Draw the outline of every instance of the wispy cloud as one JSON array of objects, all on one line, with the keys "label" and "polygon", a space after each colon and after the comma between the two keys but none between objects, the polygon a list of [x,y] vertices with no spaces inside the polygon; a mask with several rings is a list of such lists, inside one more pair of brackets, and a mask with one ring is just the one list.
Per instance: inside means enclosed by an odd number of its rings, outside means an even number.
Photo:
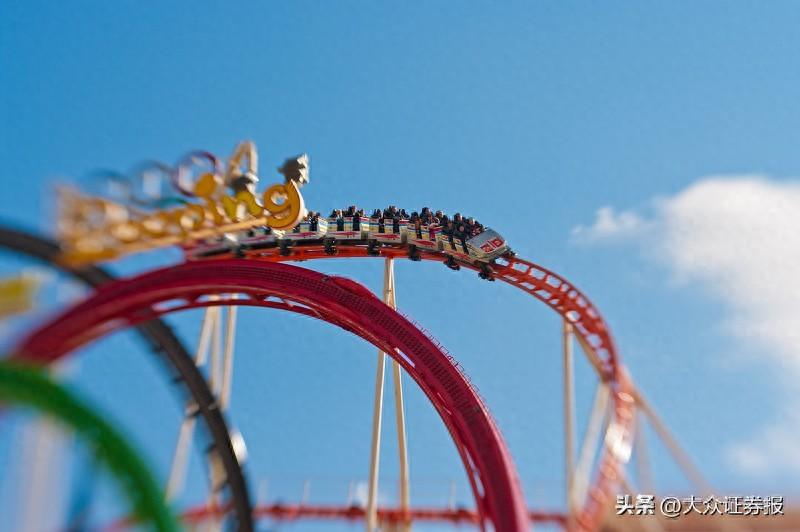
[{"label": "wispy cloud", "polygon": [[595,222],[590,226],[576,226],[571,230],[573,240],[585,244],[622,240],[640,236],[648,224],[637,214],[630,211],[616,212],[613,207],[605,206],[597,210]]},{"label": "wispy cloud", "polygon": [[[746,176],[705,177],[674,196],[654,199],[639,213],[632,211],[617,212],[608,206],[599,210],[593,225],[573,228],[573,240],[585,245],[631,242],[644,246],[680,280],[697,283],[726,307],[728,314],[725,330],[758,346],[784,374],[800,377],[800,211],[800,183],[774,180],[763,176]],[[770,473],[777,466],[800,472],[800,459],[787,460],[788,453],[800,457],[800,417],[787,415],[780,425],[767,426],[751,439],[732,446],[727,453],[732,462],[748,473]],[[800,399],[792,398],[795,406],[800,406]]]}]

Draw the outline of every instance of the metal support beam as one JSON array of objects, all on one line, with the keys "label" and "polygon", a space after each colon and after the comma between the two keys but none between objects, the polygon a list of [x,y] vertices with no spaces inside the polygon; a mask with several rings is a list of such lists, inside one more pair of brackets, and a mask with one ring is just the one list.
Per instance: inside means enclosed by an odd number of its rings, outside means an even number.
[{"label": "metal support beam", "polygon": [[[398,441],[398,455],[400,490],[400,509],[406,514],[410,509],[410,497],[409,472],[405,418],[402,382],[402,369],[399,363],[393,359],[392,366],[395,406],[396,430]],[[387,258],[385,263],[384,282],[384,300],[392,309],[396,309],[396,295],[393,259]],[[406,532],[411,529],[410,520],[404,520],[400,530]]]},{"label": "metal support beam", "polygon": [[369,474],[366,513],[366,532],[374,532],[378,527],[377,512],[377,494],[380,452],[380,437],[382,421],[382,413],[384,386],[385,362],[386,354],[379,350],[378,355],[375,382],[375,394],[373,408],[373,416]]},{"label": "metal support beam", "polygon": [[[637,420],[639,426],[635,440],[637,459],[637,471],[639,475],[639,481],[645,489],[652,493],[652,478],[647,460],[647,451],[644,439],[644,430],[643,417],[648,419],[659,437],[675,460],[682,471],[700,493],[711,494],[713,490],[700,471],[686,452],[681,447],[671,432],[636,386],[632,383],[632,392],[637,408]],[[586,357],[602,380],[602,363],[595,351],[580,334],[574,334]],[[579,481],[575,488],[573,498],[577,501],[581,501],[585,490],[583,476],[588,475],[588,471],[584,472],[583,458],[584,452],[588,450],[586,440],[581,455],[581,462],[578,467],[580,472],[575,474]],[[725,531],[739,530],[738,526],[728,521],[721,521],[718,526]],[[609,390],[604,386],[606,395]]]},{"label": "metal support beam", "polygon": [[571,507],[575,508],[580,507],[587,495],[591,471],[601,434],[607,423],[609,393],[608,386],[601,381],[597,387],[590,416],[588,422],[581,448],[573,479],[571,497]]},{"label": "metal support beam", "polygon": [[[400,474],[400,508],[404,515],[408,513],[410,509],[409,469],[408,460],[404,410],[402,384],[402,369],[398,363],[393,360],[393,374],[396,418],[396,426],[398,441],[399,464]],[[407,532],[411,527],[410,520],[405,520],[401,528],[402,532]]]},{"label": "metal support beam", "polygon": [[[173,501],[181,491],[185,480],[188,457],[195,425],[196,405],[190,399],[185,406],[185,416],[180,428],[166,489],[166,500]],[[211,307],[205,310],[200,332],[197,349],[195,353],[195,363],[199,368],[207,363],[212,334],[219,318],[219,307]]]},{"label": "metal support beam", "polygon": [[[222,308],[218,308],[212,323],[210,366],[208,371],[209,377],[209,383],[211,390],[219,401],[221,391],[223,383],[223,372],[222,368],[223,360],[223,343]],[[217,507],[219,500],[217,490],[220,483],[220,473],[218,465],[212,462],[210,465],[210,478],[212,489],[207,500],[207,504],[212,507]],[[222,528],[222,517],[221,515],[209,521],[206,530],[208,532],[219,532]]]},{"label": "metal support beam", "polygon": [[595,351],[588,343],[579,333],[574,335],[582,349],[587,359],[592,366],[595,370],[600,378],[603,378],[602,367],[603,365],[600,359],[597,355]]},{"label": "metal support beam", "polygon": [[636,403],[641,412],[646,415],[652,426],[685,474],[692,482],[698,490],[705,494],[710,494],[714,491],[709,484],[694,464],[689,456],[683,450],[677,441],[646,399],[643,396],[639,390],[635,388],[633,394]]},{"label": "metal support beam", "polygon": [[222,330],[221,309],[219,309],[213,322],[212,331],[210,365],[208,373],[209,385],[213,394],[218,398],[220,393],[221,385],[221,373],[220,369],[221,365],[222,339]]},{"label": "metal support beam", "polygon": [[[377,499],[380,453],[380,435],[382,423],[382,414],[385,374],[386,354],[379,350],[375,384],[375,398],[373,408],[373,420],[367,505],[366,510],[366,529],[371,532],[377,529],[378,524],[377,513]],[[393,359],[392,370],[394,389],[396,427],[398,442],[398,460],[400,472],[400,509],[408,513],[410,506],[409,473],[402,385],[402,367]],[[385,260],[383,287],[383,301],[392,308],[396,309],[394,269],[394,263],[392,257]],[[410,530],[410,521],[405,521],[401,528],[404,532]]]},{"label": "metal support beam", "polygon": [[[167,484],[165,491],[167,501],[173,501],[182,490],[185,479],[189,453],[195,425],[196,405],[191,400],[186,403],[184,418],[180,427]],[[207,362],[212,332],[219,314],[219,307],[211,307],[205,310],[200,332],[197,349],[195,353],[195,364],[201,368]]]},{"label": "metal support beam", "polygon": [[[632,393],[638,409],[639,414],[647,417],[656,433],[687,477],[702,494],[709,495],[713,493],[713,489],[689,456],[683,449],[650,404],[638,389],[634,388]],[[742,532],[742,527],[735,521],[723,519],[717,522],[715,527],[726,532]]]},{"label": "metal support beam", "polygon": [[574,394],[574,365],[572,347],[573,326],[567,320],[563,320],[562,338],[563,386],[564,440],[565,462],[566,494],[569,515],[573,513],[574,507],[572,503],[574,463],[575,449],[575,417]]},{"label": "metal support beam", "polygon": [[227,310],[223,362],[221,370],[221,389],[219,398],[220,408],[225,413],[230,403],[230,398],[232,386],[233,372],[233,364],[237,311],[237,306],[227,306]]}]

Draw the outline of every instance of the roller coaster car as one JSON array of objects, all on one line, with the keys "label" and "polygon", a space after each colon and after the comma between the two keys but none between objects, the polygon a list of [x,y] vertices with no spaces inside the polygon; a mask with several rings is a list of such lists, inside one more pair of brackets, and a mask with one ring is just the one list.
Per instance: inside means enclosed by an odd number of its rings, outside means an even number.
[{"label": "roller coaster car", "polygon": [[331,217],[327,219],[327,233],[326,237],[337,241],[348,240],[359,240],[366,239],[369,232],[370,225],[367,218],[361,217],[360,222],[355,222],[353,217],[345,217],[339,218]]},{"label": "roller coaster car", "polygon": [[513,253],[503,237],[499,233],[487,227],[484,231],[468,240],[466,243],[470,256],[482,262],[489,262],[503,255],[513,255]]},{"label": "roller coaster car", "polygon": [[469,264],[479,269],[480,278],[493,280],[493,273],[490,264],[499,257],[514,257],[513,253],[502,236],[494,230],[488,228],[474,237],[467,239],[451,234],[445,234],[437,224],[417,226],[407,220],[377,219],[345,217],[339,218],[319,218],[315,222],[303,221],[289,233],[260,227],[197,241],[183,247],[188,258],[201,258],[227,254],[244,255],[244,251],[249,250],[277,247],[281,256],[290,256],[292,245],[323,242],[325,251],[329,255],[337,255],[337,244],[367,245],[367,253],[372,256],[380,255],[382,245],[407,245],[408,258],[416,261],[422,258],[421,251],[445,254],[445,264],[456,271],[463,264]]},{"label": "roller coaster car", "polygon": [[292,230],[285,233],[283,238],[292,241],[298,241],[319,240],[326,236],[328,224],[327,220],[323,218],[320,218],[314,222],[310,221],[303,221]]},{"label": "roller coaster car", "polygon": [[284,231],[274,230],[268,227],[259,227],[245,231],[241,231],[236,234],[236,242],[244,249],[260,249],[274,246],[284,235]]},{"label": "roller coaster car", "polygon": [[483,232],[469,239],[465,239],[452,235],[438,234],[437,241],[441,250],[447,257],[445,265],[454,270],[458,269],[457,260],[475,265],[479,268],[479,277],[490,281],[494,280],[493,272],[489,265],[496,258],[504,255],[508,256],[513,254],[503,238],[498,232],[486,228]]},{"label": "roller coaster car", "polygon": [[336,241],[355,241],[365,239],[369,229],[369,224],[366,218],[360,218],[357,222],[354,217],[329,217],[327,220],[327,230],[323,241],[325,253],[329,255],[333,255],[337,254]]},{"label": "roller coaster car", "polygon": [[473,258],[470,254],[470,250],[467,244],[467,240],[451,234],[446,234],[443,232],[439,232],[436,237],[439,250],[452,258],[461,260],[465,262],[471,263]]},{"label": "roller coaster car", "polygon": [[367,238],[381,243],[394,244],[400,244],[404,242],[406,230],[407,220],[380,219],[372,218],[369,224],[369,233]]},{"label": "roller coaster car", "polygon": [[264,248],[274,246],[283,235],[283,231],[277,231],[267,227],[258,227],[242,231],[211,237],[183,246],[186,256],[190,258],[199,258],[232,253],[237,254],[243,250]]},{"label": "roller coaster car", "polygon": [[234,235],[223,235],[211,237],[196,242],[183,247],[185,255],[190,258],[201,258],[227,254],[235,251],[239,246]]},{"label": "roller coaster car", "polygon": [[409,246],[419,250],[438,251],[437,236],[441,233],[441,228],[435,224],[429,225],[423,225],[416,227],[412,222],[407,222],[405,230],[406,242]]}]

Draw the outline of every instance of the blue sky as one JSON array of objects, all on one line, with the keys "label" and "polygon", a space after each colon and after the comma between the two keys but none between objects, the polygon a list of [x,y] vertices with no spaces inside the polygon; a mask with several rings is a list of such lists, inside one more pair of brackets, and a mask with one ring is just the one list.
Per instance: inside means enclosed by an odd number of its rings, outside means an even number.
[{"label": "blue sky", "polygon": [[[720,492],[791,492],[800,465],[789,440],[800,431],[788,408],[797,401],[793,342],[771,329],[791,330],[797,282],[789,271],[793,236],[752,252],[793,222],[798,167],[798,5],[788,2],[619,3],[598,5],[566,2],[488,4],[317,2],[227,4],[207,2],[161,4],[80,2],[66,4],[6,1],[0,5],[0,214],[5,221],[50,233],[54,219],[49,185],[59,176],[79,177],[98,167],[126,169],[149,157],[171,162],[197,147],[226,156],[239,139],[252,138],[260,147],[263,182],[285,157],[306,151],[312,159],[311,182],[303,191],[310,208],[323,211],[346,205],[432,207],[472,214],[503,233],[520,255],[562,273],[589,294],[606,317],[632,373]],[[232,418],[248,440],[251,478],[284,478],[272,484],[285,500],[293,499],[292,482],[308,477],[334,485],[366,477],[374,354],[371,347],[325,325],[268,312],[246,311],[238,344]],[[557,318],[508,287],[489,285],[468,274],[452,274],[436,264],[398,264],[398,307],[424,325],[458,357],[486,397],[513,452],[531,505],[556,505],[562,490]],[[123,422],[162,472],[169,460],[178,409],[155,364],[132,337],[120,335],[91,348],[70,380]],[[464,484],[455,452],[420,393],[408,391],[412,475],[423,500],[444,500],[450,477]],[[318,266],[379,288],[382,267],[378,261],[334,261]],[[656,477],[663,490],[688,491],[657,446]],[[113,267],[125,274],[178,259],[177,253],[129,259]],[[756,457],[760,436],[772,441],[772,466]],[[585,374],[578,395],[584,410],[592,396]],[[390,431],[382,470],[394,474]],[[175,322],[188,337],[196,323],[177,317]],[[773,309],[780,308],[786,327],[774,321]],[[710,185],[707,176],[719,176],[720,189]],[[737,290],[756,277],[752,290]]]}]

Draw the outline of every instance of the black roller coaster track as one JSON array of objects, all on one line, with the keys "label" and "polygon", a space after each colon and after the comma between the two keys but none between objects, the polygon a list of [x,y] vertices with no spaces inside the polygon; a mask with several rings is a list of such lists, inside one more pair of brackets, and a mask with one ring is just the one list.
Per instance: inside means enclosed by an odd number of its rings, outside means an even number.
[{"label": "black roller coaster track", "polygon": [[[137,325],[138,332],[158,358],[169,367],[185,398],[190,397],[197,408],[197,415],[203,420],[201,434],[208,443],[206,447],[208,454],[216,454],[225,472],[223,492],[227,492],[229,500],[224,504],[232,510],[234,529],[243,532],[253,532],[252,509],[244,472],[235,454],[226,421],[219,408],[217,401],[202,374],[195,364],[191,356],[169,326],[159,318]],[[0,226],[0,249],[6,249],[30,257],[68,274],[92,287],[97,287],[115,279],[106,269],[95,266],[70,267],[59,262],[58,258],[61,252],[59,245],[52,240],[20,230]]]}]

